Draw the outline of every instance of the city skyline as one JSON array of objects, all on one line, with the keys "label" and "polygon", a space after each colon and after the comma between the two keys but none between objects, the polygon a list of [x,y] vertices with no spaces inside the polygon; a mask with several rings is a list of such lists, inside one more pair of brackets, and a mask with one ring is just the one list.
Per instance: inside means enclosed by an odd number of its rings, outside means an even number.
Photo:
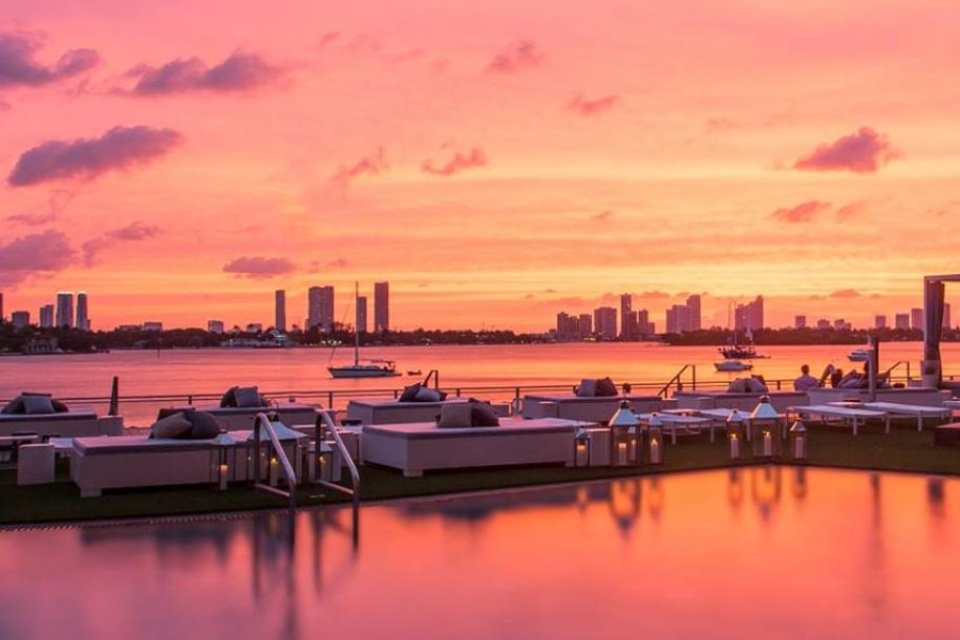
[{"label": "city skyline", "polygon": [[[960,162],[948,132],[958,126],[955,37],[960,18],[944,0],[825,3],[720,4],[699,0],[663,5],[569,1],[493,2],[455,12],[443,3],[264,3],[215,1],[195,4],[8,0],[0,27],[0,115],[4,237],[0,241],[0,289],[18,298],[17,309],[39,309],[51,288],[96,292],[96,327],[138,322],[133,310],[146,307],[168,326],[202,326],[209,317],[263,318],[263,299],[279,288],[299,293],[318,281],[346,290],[354,280],[388,279],[396,301],[391,328],[509,326],[518,330],[540,331],[561,307],[618,307],[617,295],[632,290],[637,308],[667,308],[700,294],[705,326],[724,324],[727,301],[765,297],[770,326],[788,326],[794,310],[866,326],[877,313],[920,306],[924,274],[951,273],[960,207],[955,191]],[[290,303],[291,325],[307,315]]]}]

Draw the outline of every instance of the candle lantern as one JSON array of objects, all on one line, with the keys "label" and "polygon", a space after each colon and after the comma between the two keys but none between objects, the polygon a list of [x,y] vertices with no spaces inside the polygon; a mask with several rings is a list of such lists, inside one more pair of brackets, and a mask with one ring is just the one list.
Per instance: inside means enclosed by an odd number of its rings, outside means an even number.
[{"label": "candle lantern", "polygon": [[640,424],[637,416],[632,410],[627,401],[623,401],[619,408],[609,421],[611,448],[611,466],[618,466],[637,465],[641,463],[641,437]]},{"label": "candle lantern", "polygon": [[227,489],[230,476],[229,451],[234,442],[232,438],[224,432],[221,432],[216,439],[217,466],[216,473],[218,488],[222,491]]},{"label": "candle lantern", "polygon": [[733,409],[726,420],[726,428],[729,445],[729,452],[730,460],[737,460],[741,459],[744,434],[744,416],[738,410]]},{"label": "candle lantern", "polygon": [[760,401],[750,414],[749,420],[750,438],[752,442],[752,449],[753,457],[757,459],[767,459],[780,458],[782,454],[782,442],[781,433],[783,418],[770,403],[768,396],[763,396]]},{"label": "candle lantern", "polygon": [[663,463],[663,422],[657,413],[652,413],[647,423],[648,451],[648,460],[651,465],[658,465]]},{"label": "candle lantern", "polygon": [[590,465],[591,441],[590,433],[582,427],[577,429],[574,436],[574,467],[585,467]]},{"label": "candle lantern", "polygon": [[807,456],[807,430],[801,421],[798,420],[793,423],[789,430],[790,440],[790,449],[793,460],[797,462],[805,461]]}]

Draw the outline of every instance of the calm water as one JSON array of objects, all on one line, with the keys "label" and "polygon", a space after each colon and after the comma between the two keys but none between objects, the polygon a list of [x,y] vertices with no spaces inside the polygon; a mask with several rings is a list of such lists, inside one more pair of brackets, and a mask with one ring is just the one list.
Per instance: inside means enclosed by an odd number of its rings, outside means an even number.
[{"label": "calm water", "polygon": [[758,467],[737,472],[719,471],[364,507],[359,548],[352,550],[347,509],[211,522],[0,532],[0,637],[12,640],[61,637],[104,640],[138,638],[416,638],[420,639],[565,638],[952,638],[960,622],[955,583],[960,568],[960,480],[831,470]]},{"label": "calm water", "polygon": [[[113,376],[119,376],[122,395],[176,394],[183,398],[195,393],[221,393],[233,385],[258,385],[262,391],[397,389],[423,376],[373,380],[331,380],[326,370],[331,352],[325,349],[258,350],[250,349],[208,349],[160,351],[114,351],[106,354],[0,358],[0,399],[10,398],[22,391],[47,391],[63,397],[108,397]],[[663,384],[688,363],[696,366],[698,381],[729,381],[743,373],[716,373],[712,363],[718,360],[717,347],[671,347],[641,343],[578,343],[553,345],[400,347],[364,349],[362,357],[395,359],[401,371],[439,369],[443,389],[474,386],[554,384],[575,385],[583,377],[610,377],[616,382],[645,382]],[[856,345],[764,347],[758,350],[771,358],[755,361],[755,371],[769,379],[793,380],[803,363],[809,363],[815,376],[830,362],[844,369],[863,366],[847,362],[846,355]],[[922,352],[922,343],[885,343],[881,345],[881,370],[901,361],[910,363],[912,374],[917,375]],[[120,405],[128,424],[148,424],[156,414],[156,406]],[[960,344],[943,344],[944,368],[949,373],[953,362],[960,362]],[[351,353],[340,350],[335,355],[336,363],[350,358]],[[898,375],[906,375],[905,365],[899,366]],[[487,397],[492,400],[503,400],[509,397]]]}]

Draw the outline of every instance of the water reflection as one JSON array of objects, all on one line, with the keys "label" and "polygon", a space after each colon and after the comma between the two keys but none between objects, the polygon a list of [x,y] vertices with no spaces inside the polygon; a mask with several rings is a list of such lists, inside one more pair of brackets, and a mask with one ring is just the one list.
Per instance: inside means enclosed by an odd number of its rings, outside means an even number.
[{"label": "water reflection", "polygon": [[[758,466],[694,474],[647,476],[550,488],[508,491],[365,507],[363,553],[354,545],[350,509],[323,509],[217,521],[0,533],[0,554],[7,567],[0,575],[0,637],[45,638],[69,633],[71,638],[264,637],[297,640],[325,633],[345,638],[432,638],[548,637],[557,639],[625,637],[643,619],[645,633],[658,638],[797,637],[947,637],[960,621],[948,585],[960,569],[960,544],[951,533],[960,527],[948,507],[957,479],[833,471],[795,467]],[[777,593],[776,608],[758,610],[755,604]]]}]

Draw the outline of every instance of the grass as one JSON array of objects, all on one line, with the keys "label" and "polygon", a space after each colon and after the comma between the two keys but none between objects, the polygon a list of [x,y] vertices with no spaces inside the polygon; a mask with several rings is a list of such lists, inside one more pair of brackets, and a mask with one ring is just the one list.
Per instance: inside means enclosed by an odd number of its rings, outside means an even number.
[{"label": "grass", "polygon": [[[0,526],[95,520],[138,518],[282,508],[288,503],[282,498],[253,490],[250,485],[238,485],[221,492],[211,485],[188,487],[140,489],[108,491],[102,497],[81,499],[76,486],[69,480],[65,467],[60,466],[55,484],[17,486],[15,469],[0,469]],[[676,446],[666,445],[664,462],[661,466],[567,468],[554,466],[493,468],[428,473],[420,478],[404,478],[399,471],[373,466],[361,467],[363,501],[434,495],[525,486],[575,482],[658,473],[667,473],[754,465],[747,446],[743,460],[731,464],[726,442],[721,436],[712,445],[706,432],[698,436],[681,437]],[[917,432],[912,419],[897,424],[887,436],[881,424],[869,424],[855,437],[847,430],[808,424],[809,455],[805,464],[811,466],[909,472],[943,475],[960,475],[960,448],[934,446],[932,430]],[[302,487],[298,494],[298,505],[303,506],[348,502],[349,497],[328,489],[322,497],[316,487]]]}]

